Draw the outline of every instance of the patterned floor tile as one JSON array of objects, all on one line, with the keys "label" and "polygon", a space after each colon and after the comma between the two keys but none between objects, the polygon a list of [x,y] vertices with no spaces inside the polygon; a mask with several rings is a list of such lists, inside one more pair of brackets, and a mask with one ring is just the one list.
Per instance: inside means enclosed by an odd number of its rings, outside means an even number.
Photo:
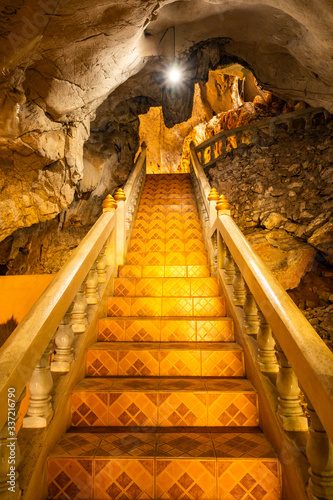
[{"label": "patterned floor tile", "polygon": [[214,461],[204,460],[168,460],[166,459],[162,460],[158,459],[156,462],[156,497],[160,499],[186,499],[191,500],[197,499],[204,500],[217,498],[216,485],[216,466]]},{"label": "patterned floor tile", "polygon": [[170,392],[177,391],[187,392],[188,391],[203,392],[207,391],[204,383],[202,379],[195,378],[191,379],[184,377],[180,377],[176,378],[161,378],[159,387],[160,391],[166,391]]},{"label": "patterned floor tile", "polygon": [[99,500],[106,500],[110,499],[114,500],[135,499],[154,499],[154,461],[147,459],[119,459],[111,462],[107,460],[100,459],[95,461],[94,494],[94,499]]},{"label": "patterned floor tile", "polygon": [[210,270],[208,265],[190,265],[192,266],[187,266],[187,276],[190,277],[210,277]]},{"label": "patterned floor tile", "polygon": [[185,252],[169,252],[167,253],[166,254],[165,261],[165,265],[168,266],[185,266],[186,264],[186,256]]},{"label": "patterned floor tile", "polygon": [[131,314],[131,298],[125,297],[108,297],[108,316],[120,317],[123,316],[130,316]]},{"label": "patterned floor tile", "polygon": [[109,412],[109,426],[156,426],[158,421],[157,416],[158,408],[157,393],[151,392],[146,393],[133,391],[134,392],[114,392],[110,393]]},{"label": "patterned floor tile", "polygon": [[219,295],[218,283],[216,278],[190,278],[191,288],[191,297],[213,297]]},{"label": "patterned floor tile", "polygon": [[163,282],[161,278],[137,278],[135,284],[135,295],[143,297],[162,297],[162,288]]},{"label": "patterned floor tile", "polygon": [[281,478],[280,467],[277,460],[239,460],[235,461],[223,460],[218,460],[217,465],[218,493],[220,499],[227,500],[241,499],[266,500],[279,500],[281,491]]},{"label": "patterned floor tile", "polygon": [[193,312],[193,303],[191,298],[177,297],[162,297],[162,316],[192,316]]},{"label": "patterned floor tile", "polygon": [[144,252],[146,249],[146,245],[145,240],[141,239],[131,239],[131,242],[129,250],[131,252]]},{"label": "patterned floor tile", "polygon": [[186,277],[187,275],[187,268],[186,266],[168,265],[170,266],[165,266],[165,277]]},{"label": "patterned floor tile", "polygon": [[193,314],[196,316],[225,316],[225,301],[224,297],[199,297],[197,298],[193,298]]},{"label": "patterned floor tile", "polygon": [[182,320],[177,320],[173,319],[172,321],[168,320],[161,320],[161,342],[184,341],[196,341],[196,325],[195,321],[189,320],[186,321]]},{"label": "patterned floor tile", "polygon": [[139,251],[156,252],[165,252],[166,250],[166,244],[165,240],[159,239],[152,239],[147,241],[143,239],[144,243],[145,249]]},{"label": "patterned floor tile", "polygon": [[48,498],[52,499],[67,499],[71,500],[74,498],[80,500],[86,500],[92,498],[93,492],[93,461],[89,459],[57,458],[48,458]]},{"label": "patterned floor tile", "polygon": [[192,251],[196,252],[201,251],[205,251],[205,247],[203,241],[196,239],[186,239],[188,240],[184,240],[185,251],[188,252],[192,252]]},{"label": "patterned floor tile", "polygon": [[118,372],[118,351],[110,351],[98,349],[88,349],[87,354],[87,376],[106,376],[111,375],[116,376]]},{"label": "patterned floor tile", "polygon": [[244,376],[244,370],[243,355],[242,351],[227,351],[220,350],[208,351],[202,350],[202,376],[211,376],[216,377],[220,376],[227,377],[231,377],[235,376],[240,377]]},{"label": "patterned floor tile", "polygon": [[178,426],[207,426],[207,396],[205,392],[183,392],[179,391],[170,393],[166,392],[159,392],[159,399],[158,425],[163,427]]},{"label": "patterned floor tile", "polygon": [[160,376],[201,376],[201,358],[200,351],[190,350],[183,351],[179,350],[164,350],[159,352],[160,366]]},{"label": "patterned floor tile", "polygon": [[255,433],[213,433],[212,436],[215,452],[217,457],[232,458],[277,458],[271,446],[262,433],[257,432]]},{"label": "patterned floor tile", "polygon": [[197,341],[203,342],[206,341],[234,341],[234,335],[233,322],[230,320],[197,320]]},{"label": "patterned floor tile", "polygon": [[125,320],[113,320],[110,318],[107,319],[103,319],[99,320],[99,326],[98,341],[125,341]]},{"label": "patterned floor tile", "polygon": [[156,450],[157,434],[153,432],[150,433],[146,432],[145,433],[139,432],[135,433],[123,432],[119,432],[115,433],[105,433],[100,440],[100,444],[96,452],[96,457],[105,457],[109,456],[116,457],[141,457],[154,458]]},{"label": "patterned floor tile", "polygon": [[[143,266],[146,262],[145,255],[146,255],[143,251],[142,253],[138,252],[128,252],[127,257],[127,264],[130,265],[134,265]],[[160,264],[158,261],[156,264]]]},{"label": "patterned floor tile", "polygon": [[142,266],[137,266],[121,265],[120,267],[119,265],[118,271],[119,277],[141,277],[142,275]]},{"label": "patterned floor tile", "polygon": [[250,394],[238,393],[224,393],[220,394],[208,393],[208,426],[252,426],[256,427],[258,424],[257,397],[255,393]]},{"label": "patterned floor tile", "polygon": [[185,250],[185,244],[183,240],[175,239],[170,239],[166,241],[166,247],[165,245],[166,252],[184,252]]},{"label": "patterned floor tile", "polygon": [[131,316],[139,316],[143,317],[145,316],[150,317],[157,316],[161,316],[162,306],[162,299],[158,297],[133,297],[131,300]]},{"label": "patterned floor tile", "polygon": [[164,277],[164,265],[160,266],[152,266],[144,265],[142,268],[142,277]]},{"label": "patterned floor tile", "polygon": [[161,332],[160,329],[160,320],[139,319],[135,320],[125,320],[125,327],[126,341],[135,341],[139,342],[144,341],[160,341]]},{"label": "patterned floor tile", "polygon": [[153,351],[151,350],[139,350],[141,351],[127,350],[119,351],[119,357],[118,372],[119,376],[159,376],[159,355],[158,350]]},{"label": "patterned floor tile", "polygon": [[182,457],[186,458],[205,457],[214,458],[215,454],[211,436],[209,432],[205,433],[168,432],[166,433],[159,433],[157,441],[156,456],[157,458],[166,457],[171,458]]},{"label": "patterned floor tile", "polygon": [[121,277],[123,278],[115,278],[114,283],[114,295],[117,296],[134,296],[135,294],[135,278],[125,278]]},{"label": "patterned floor tile", "polygon": [[81,457],[93,458],[100,444],[101,440],[101,436],[97,434],[91,433],[86,433],[82,434],[78,433],[69,433],[62,437],[52,451],[49,456],[52,457],[64,458],[73,457]]},{"label": "patterned floor tile", "polygon": [[108,425],[108,393],[88,392],[72,392],[72,426],[102,426]]},{"label": "patterned floor tile", "polygon": [[191,284],[189,278],[165,278],[163,281],[163,297],[173,297],[175,296],[180,297],[191,297]]}]

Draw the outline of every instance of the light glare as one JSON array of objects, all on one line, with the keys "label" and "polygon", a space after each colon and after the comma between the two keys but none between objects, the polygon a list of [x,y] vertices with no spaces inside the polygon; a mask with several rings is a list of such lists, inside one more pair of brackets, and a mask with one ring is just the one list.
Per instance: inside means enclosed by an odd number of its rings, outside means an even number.
[{"label": "light glare", "polygon": [[172,83],[176,83],[179,82],[181,74],[180,76],[180,70],[173,68],[175,69],[170,70],[169,75],[169,79]]}]

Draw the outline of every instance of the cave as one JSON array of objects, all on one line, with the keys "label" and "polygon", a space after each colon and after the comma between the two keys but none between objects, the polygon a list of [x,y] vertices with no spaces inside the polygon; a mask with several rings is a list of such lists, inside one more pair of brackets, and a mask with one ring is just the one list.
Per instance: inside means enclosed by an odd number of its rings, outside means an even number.
[{"label": "cave", "polygon": [[[186,0],[82,2],[63,0],[16,0],[0,8],[0,224],[0,294],[4,307],[0,317],[0,366],[3,361],[1,397],[18,369],[18,399],[23,401],[17,428],[22,456],[14,484],[24,500],[63,498],[228,498],[299,499],[333,498],[333,471],[305,458],[305,433],[327,436],[322,454],[312,442],[312,454],[332,461],[332,431],[323,420],[325,413],[310,391],[327,398],[327,412],[332,402],[333,300],[333,164],[333,64],[333,8],[328,0],[303,4],[294,0],[248,2],[244,0]],[[203,378],[204,360],[221,349],[207,333],[207,353],[198,340],[200,320],[232,316],[237,341],[245,352],[233,355],[246,367],[235,372],[227,361],[207,361],[206,400],[217,398],[218,378],[247,376],[259,395],[250,394],[248,406],[260,404],[260,416],[245,417],[235,402],[230,403],[230,423],[224,414],[203,424],[186,398],[176,403],[177,391],[189,391],[192,382],[177,382],[176,377]],[[32,313],[39,303],[51,303],[50,288],[64,280],[64,268],[80,274],[80,266],[69,267],[102,219],[111,216],[116,232],[102,243],[106,253],[75,290],[78,312],[86,294],[89,307],[77,323],[59,304],[72,293],[70,281],[54,301],[54,315],[62,315],[56,326],[51,314],[29,339],[28,324],[43,313]],[[78,386],[94,376],[107,377],[134,378],[124,393],[131,403],[116,421],[93,415],[94,404],[92,393],[80,399]],[[125,331],[133,316],[160,317],[158,347],[153,337],[154,321],[143,335],[143,325],[130,340],[110,331],[103,341],[116,343],[111,355],[100,345],[102,306],[110,311],[113,296],[118,324],[111,328]],[[149,419],[148,399],[135,398],[132,388],[156,396],[147,379],[158,376],[163,387],[162,366],[168,365],[169,389],[178,412],[160,424],[161,416]],[[254,433],[243,446],[249,450],[262,430],[268,440],[266,461],[229,476],[227,463],[246,430]],[[30,350],[38,369],[53,375],[55,409],[37,424],[33,416],[41,413],[27,382],[36,375],[25,357]],[[126,296],[161,298],[160,314],[149,304],[135,312],[119,303]],[[214,312],[195,314],[195,300],[199,311],[199,284],[216,304]],[[155,438],[162,455],[126,455],[125,442],[132,450],[147,446]],[[179,297],[183,313],[163,313],[164,285],[166,297]],[[117,448],[120,459],[112,462],[110,449],[125,425],[133,427]],[[45,326],[57,331],[65,346],[71,334],[74,347],[59,347]],[[163,346],[163,317],[177,317]],[[195,337],[186,337],[179,317],[190,315],[186,332],[195,324]],[[295,388],[293,394],[276,396],[282,380]],[[100,407],[120,395],[101,389]],[[103,263],[111,269],[110,240],[114,246],[116,274],[108,274]],[[98,432],[89,434],[91,425],[111,435],[96,446]],[[235,437],[227,452],[219,426]],[[23,353],[12,372],[9,355],[17,348]],[[315,381],[308,389],[299,372],[308,369]],[[99,276],[100,302],[95,301],[93,280]],[[199,456],[197,477],[187,464]],[[125,192],[133,197],[125,215]],[[220,309],[219,294],[225,295],[225,310]],[[119,467],[117,479],[109,471],[110,466]],[[1,475],[0,494],[8,494]],[[269,409],[274,399],[278,420]],[[240,247],[228,240],[231,230]],[[273,289],[260,285],[262,275]],[[107,371],[116,358],[116,373]],[[145,243],[140,242],[140,231],[146,231]],[[82,452],[75,457],[75,439]],[[261,457],[252,452],[243,461]],[[158,388],[156,398],[168,397]],[[142,390],[136,376],[145,378]],[[161,216],[162,205],[171,211]],[[163,225],[166,234],[155,236]],[[218,220],[232,219],[222,227]],[[157,358],[159,372],[152,371]],[[99,354],[93,354],[89,339]],[[191,299],[192,314],[186,311]],[[124,238],[126,250],[119,250]]]}]

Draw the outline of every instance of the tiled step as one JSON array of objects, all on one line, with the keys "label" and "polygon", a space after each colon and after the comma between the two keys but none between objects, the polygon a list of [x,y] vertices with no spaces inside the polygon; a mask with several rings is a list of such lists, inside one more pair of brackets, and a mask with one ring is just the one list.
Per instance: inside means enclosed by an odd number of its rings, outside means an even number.
[{"label": "tiled step", "polygon": [[182,200],[186,199],[195,200],[192,189],[188,187],[183,191],[179,188],[177,188],[177,192],[172,193],[168,192],[165,188],[158,188],[156,189],[147,187],[149,188],[145,188],[141,196],[141,201],[146,200],[155,200],[156,198],[160,201],[161,200],[180,199]]},{"label": "tiled step", "polygon": [[130,316],[141,317],[162,316],[166,317],[191,316],[225,316],[225,301],[224,297],[183,297],[181,296],[165,297],[108,297],[108,307],[107,305],[108,316]]},{"label": "tiled step", "polygon": [[236,343],[201,343],[189,342],[185,343],[175,342],[167,343],[152,342],[148,343],[130,342],[102,342],[92,345],[87,352],[87,376],[190,376],[225,377],[244,377],[244,367],[243,352]]},{"label": "tiled step", "polygon": [[190,239],[186,240],[184,239],[152,239],[148,240],[140,239],[136,239],[132,238],[130,243],[129,252],[192,252],[205,251],[204,242],[198,239]]},{"label": "tiled step", "polygon": [[192,214],[192,219],[194,214],[198,218],[198,212],[195,204],[186,204],[178,205],[180,204],[166,205],[162,205],[158,204],[154,205],[147,202],[143,205],[139,205],[138,209],[140,212],[144,212],[149,213],[153,215],[159,212],[165,214],[165,216],[173,212],[179,213],[184,218],[188,213]]},{"label": "tiled step", "polygon": [[171,229],[178,229],[185,232],[189,229],[196,229],[201,230],[201,228],[199,220],[192,219],[182,220],[180,219],[176,220],[174,219],[166,221],[161,219],[145,220],[137,219],[134,225],[134,229],[142,229],[148,231],[152,229],[159,229],[167,233]]},{"label": "tiled step", "polygon": [[184,297],[214,297],[219,295],[219,290],[217,278],[210,278],[115,278],[114,283],[114,296],[141,296],[172,297],[176,295]]},{"label": "tiled step", "polygon": [[199,221],[198,215],[190,211],[184,213],[174,212],[153,212],[149,211],[148,213],[145,211],[138,211],[136,217],[136,221],[141,220],[149,220],[147,221],[160,220],[166,222],[173,220],[178,220],[183,223],[189,220]]},{"label": "tiled step", "polygon": [[102,342],[112,342],[116,341],[123,342],[191,342],[234,342],[234,331],[232,319],[224,317],[206,318],[197,318],[189,319],[184,317],[170,318],[166,319],[161,317],[143,318],[121,317],[123,318],[104,318],[99,321],[99,327],[98,340]]},{"label": "tiled step", "polygon": [[72,426],[145,426],[149,427],[192,426],[204,427],[209,426],[235,426],[256,427],[258,423],[257,395],[253,387],[246,379],[228,378],[174,378],[165,377],[131,378],[111,377],[105,378],[86,378],[75,387],[72,394]]},{"label": "tiled step", "polygon": [[198,239],[199,241],[203,241],[201,229],[193,228],[185,229],[181,229],[177,228],[165,230],[157,228],[153,229],[144,229],[134,228],[132,234],[132,239],[140,239],[144,240],[157,239],[165,240],[178,239],[182,240],[187,239]]},{"label": "tiled step", "polygon": [[104,433],[68,432],[57,444],[48,458],[48,499],[53,500],[62,498],[101,499],[176,499],[265,500],[279,500],[281,496],[281,466],[272,448],[261,432],[212,432],[208,429],[200,432],[143,432],[139,429],[135,429],[131,432],[117,429],[111,429]]},{"label": "tiled step", "polygon": [[207,252],[203,252],[199,251],[200,252],[128,252],[127,257],[127,265],[152,265],[154,266],[159,265],[172,266],[177,265],[181,266],[194,265],[207,265],[208,261],[208,256]]},{"label": "tiled step", "polygon": [[200,265],[182,266],[176,265],[164,266],[142,265],[144,266],[136,265],[121,265],[119,268],[119,277],[162,277],[210,277],[210,269],[209,265]]}]

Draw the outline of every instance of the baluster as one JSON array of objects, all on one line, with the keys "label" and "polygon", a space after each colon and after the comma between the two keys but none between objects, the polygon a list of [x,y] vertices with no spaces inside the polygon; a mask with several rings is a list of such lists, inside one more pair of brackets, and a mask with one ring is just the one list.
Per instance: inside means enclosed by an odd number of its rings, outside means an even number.
[{"label": "baluster", "polygon": [[287,122],[287,128],[288,132],[292,132],[293,130],[293,119],[288,119]]},{"label": "baluster", "polygon": [[244,324],[246,333],[249,335],[254,335],[254,336],[258,334],[259,327],[260,321],[259,323],[258,309],[254,297],[246,283],[245,284],[245,288],[246,294],[245,301],[243,307],[245,318]]},{"label": "baluster", "polygon": [[238,306],[243,306],[245,299],[245,286],[243,278],[240,270],[236,263],[234,263],[235,269],[235,274],[233,280],[233,300],[235,305]]},{"label": "baluster", "polygon": [[210,148],[210,161],[213,161],[215,158],[215,143],[211,145]]},{"label": "baluster", "polygon": [[275,137],[275,122],[271,122],[269,125],[269,129],[270,137]]},{"label": "baluster", "polygon": [[[17,471],[20,460],[20,451],[16,435],[15,428],[12,424],[14,420],[10,420],[10,426],[7,421],[0,433],[0,498],[3,500],[19,500],[21,497],[21,492],[18,480],[19,475]],[[20,405],[27,391],[24,389],[21,395],[17,400],[14,407],[11,406],[16,397],[15,391],[8,391],[8,402],[9,416],[15,419],[15,424],[19,418],[19,411]]]},{"label": "baluster", "polygon": [[226,254],[226,246],[220,232],[218,232],[217,249],[218,247],[218,269],[224,269],[225,260]]},{"label": "baluster", "polygon": [[96,269],[96,262],[95,262],[89,272],[87,277],[86,284],[86,291],[85,291],[87,302],[88,305],[93,304],[97,304],[99,300],[98,285],[99,284],[98,275]]},{"label": "baluster", "polygon": [[74,334],[71,323],[71,316],[73,305],[71,305],[70,309],[67,311],[59,325],[55,337],[56,352],[53,360],[51,363],[51,371],[64,373],[69,371],[74,358],[73,354],[73,350]]},{"label": "baluster", "polygon": [[30,378],[29,385],[29,392],[31,396],[29,400],[29,406],[26,415],[23,420],[23,428],[39,428],[46,427],[50,421],[53,415],[52,400],[51,393],[53,386],[53,380],[50,368],[49,359],[51,353],[53,349],[54,341],[53,338],[48,345]]},{"label": "baluster", "polygon": [[257,128],[253,128],[252,131],[252,142],[255,144],[257,144],[258,140],[258,130]]},{"label": "baluster", "polygon": [[324,499],[331,500],[333,497],[333,446],[322,424],[309,399],[306,397],[307,402],[311,420],[306,448],[307,457],[310,465],[309,472],[310,476],[308,486],[308,495],[310,500]]},{"label": "baluster", "polygon": [[73,303],[72,315],[71,316],[72,328],[74,333],[81,333],[85,332],[88,323],[86,311],[87,307],[87,300],[85,294],[85,280],[80,287],[75,299]]},{"label": "baluster", "polygon": [[233,281],[235,273],[235,266],[234,261],[228,247],[226,245],[226,250],[224,266],[225,272],[225,281],[228,285],[233,283]]},{"label": "baluster", "polygon": [[242,142],[242,132],[237,132],[236,134],[237,144],[237,149],[239,146]]},{"label": "baluster", "polygon": [[312,114],[308,114],[304,117],[305,125],[305,129],[307,129],[311,128],[313,116]]},{"label": "baluster", "polygon": [[258,311],[260,319],[260,326],[257,337],[258,349],[258,356],[257,361],[259,365],[260,371],[266,373],[279,373],[279,366],[277,360],[275,348],[275,340],[272,334],[270,326],[267,322],[265,317],[260,310]]},{"label": "baluster", "polygon": [[279,395],[278,399],[279,403],[277,412],[282,422],[284,430],[289,431],[304,431],[308,430],[308,426],[307,419],[303,412],[300,401],[300,390],[298,384],[298,380],[294,371],[278,342],[276,342],[276,350],[278,351],[279,369],[276,381],[276,385]]},{"label": "baluster", "polygon": [[205,155],[205,149],[201,149],[199,150],[200,156],[200,160],[202,165],[206,164],[205,163],[204,153]]},{"label": "baluster", "polygon": [[98,278],[99,283],[105,283],[107,280],[106,267],[107,269],[107,259],[105,254],[106,246],[107,245],[105,245],[99,255],[96,262],[96,266]]}]

